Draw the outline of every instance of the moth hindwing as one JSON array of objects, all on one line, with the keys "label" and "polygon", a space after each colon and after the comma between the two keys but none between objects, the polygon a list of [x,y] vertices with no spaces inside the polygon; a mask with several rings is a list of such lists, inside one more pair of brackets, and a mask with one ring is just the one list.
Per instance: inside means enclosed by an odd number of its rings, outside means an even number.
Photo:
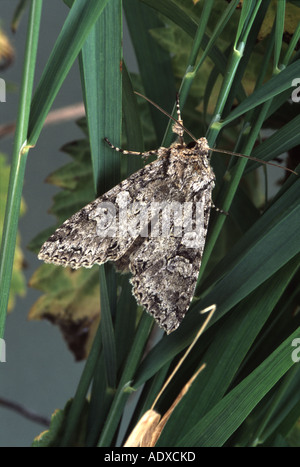
[{"label": "moth hindwing", "polygon": [[[174,331],[182,321],[193,297],[204,248],[211,206],[211,197],[215,179],[209,160],[209,148],[206,138],[201,138],[188,145],[184,144],[182,125],[174,123],[173,130],[178,136],[178,140],[169,147],[143,153],[128,151],[117,148],[106,139],[107,143],[114,149],[125,154],[138,154],[144,157],[156,153],[157,159],[135,173],[103,195],[80,210],[62,224],[42,246],[38,258],[48,263],[76,268],[83,266],[89,268],[96,264],[102,264],[108,261],[114,261],[118,270],[129,270],[132,275],[131,281],[135,298],[167,333]],[[178,102],[178,122],[182,123]]]}]

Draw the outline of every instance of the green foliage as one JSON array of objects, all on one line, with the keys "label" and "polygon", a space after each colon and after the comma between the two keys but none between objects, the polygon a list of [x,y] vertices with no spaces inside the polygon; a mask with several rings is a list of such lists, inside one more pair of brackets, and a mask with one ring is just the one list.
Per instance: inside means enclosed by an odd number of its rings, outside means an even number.
[{"label": "green foliage", "polygon": [[[36,271],[30,280],[29,285],[40,290],[44,293],[31,308],[28,318],[33,320],[46,319],[59,326],[70,349],[78,360],[86,358],[99,323],[100,310],[98,272],[95,268],[73,271],[69,269],[57,268],[42,264]],[[90,145],[88,139],[82,139],[66,145],[62,148],[73,160],[48,176],[46,181],[63,189],[54,196],[53,205],[49,211],[56,217],[57,223],[39,234],[29,243],[28,248],[37,253],[41,245],[55,229],[60,224],[83,206],[94,199],[94,191],[91,183],[92,175]],[[84,132],[86,130],[86,124],[84,120],[79,123]]]},{"label": "green foliage", "polygon": [[[12,309],[15,303],[16,296],[24,296],[26,292],[25,278],[23,273],[23,269],[24,259],[20,244],[20,238],[18,234],[17,239],[13,268],[10,292],[8,306],[8,310]],[[8,181],[10,169],[6,163],[6,159],[4,155],[0,153],[0,240],[1,242],[3,224],[8,185]],[[21,206],[20,215],[23,215],[25,211],[25,204],[22,200]]]},{"label": "green foliage", "polygon": [[[32,444],[32,447],[55,447],[59,446],[61,437],[63,432],[65,423],[67,419],[72,402],[72,399],[66,403],[65,409],[61,410],[56,410],[52,415],[50,424],[49,429],[44,431],[35,438]],[[77,431],[76,436],[73,440],[73,445],[76,447],[84,447],[85,433],[87,425],[87,418],[86,414],[87,410],[85,410],[81,416],[80,425],[80,430]],[[86,402],[85,407],[86,409],[88,406],[88,402]]]},{"label": "green foliage", "polygon": [[[46,265],[35,275],[35,286],[47,292],[47,305],[62,316],[80,296],[86,309],[94,313],[97,306],[95,299],[100,284],[101,317],[76,394],[64,412],[57,415],[48,433],[33,443],[51,446],[121,446],[142,415],[150,408],[169,373],[204,321],[199,311],[215,302],[217,310],[209,326],[159,400],[156,410],[165,413],[182,388],[203,362],[207,365],[172,413],[157,444],[161,446],[274,446],[299,445],[296,422],[300,415],[299,368],[292,358],[292,342],[300,333],[297,305],[299,301],[299,226],[299,176],[292,175],[285,179],[274,198],[266,200],[264,188],[255,170],[259,164],[243,159],[228,160],[215,152],[211,160],[218,180],[214,195],[216,205],[229,212],[229,216],[212,215],[196,296],[180,328],[170,335],[158,336],[150,351],[147,346],[153,323],[152,319],[136,306],[127,276],[119,276],[110,265],[89,272],[92,276],[73,279],[68,272],[55,273],[53,267]],[[171,124],[147,104],[136,100],[133,89],[143,89],[147,96],[171,113],[176,89],[180,89],[184,123],[198,138],[205,134],[211,146],[222,147],[268,160],[299,145],[299,120],[295,105],[287,102],[293,90],[291,83],[299,71],[299,52],[294,51],[300,36],[300,8],[296,2],[281,2],[244,0],[242,9],[236,10],[238,1],[225,1],[125,0],[124,7],[139,66],[140,76],[131,76],[122,60],[121,0],[80,2],[75,0],[68,17],[50,57],[32,102],[29,120],[29,143],[35,143],[47,113],[70,67],[79,53],[79,59],[90,146],[84,140],[66,148],[74,160],[48,179],[63,188],[55,200],[52,210],[59,223],[97,194],[102,193],[141,166],[141,162],[112,153],[102,140],[106,135],[118,146],[123,135],[128,149],[141,150],[151,142],[153,148],[171,141]],[[131,420],[122,420],[129,394],[143,386]],[[261,130],[267,127],[275,131],[269,139],[261,142]],[[47,233],[43,233],[31,246],[37,248]],[[127,433],[118,433],[121,419]],[[63,283],[68,293],[60,293]],[[92,190],[90,178],[92,172],[94,182]]]}]

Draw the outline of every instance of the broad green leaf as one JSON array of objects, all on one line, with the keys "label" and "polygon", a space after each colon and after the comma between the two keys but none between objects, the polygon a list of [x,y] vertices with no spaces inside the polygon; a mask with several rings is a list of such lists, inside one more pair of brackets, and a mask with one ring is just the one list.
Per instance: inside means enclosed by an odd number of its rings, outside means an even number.
[{"label": "broad green leaf", "polygon": [[[29,319],[47,319],[54,324],[59,326],[70,349],[79,360],[87,357],[100,317],[100,307],[97,269],[83,269],[76,271],[44,264],[37,269],[29,282],[30,286],[40,290],[44,293],[32,307],[29,315]],[[31,241],[29,248],[37,253],[42,243],[54,232],[55,228],[93,199],[94,193],[91,181],[92,175],[90,156],[90,143],[85,139],[65,145],[62,149],[72,157],[72,161],[48,176],[47,181],[64,189],[56,194],[50,212],[56,216],[57,224],[41,233]]]},{"label": "broad green leaf", "polygon": [[28,318],[32,320],[46,319],[60,328],[67,344],[78,361],[86,358],[89,352],[100,318],[100,303],[98,289],[98,275],[96,270],[88,270],[83,268],[77,271],[72,271],[69,267],[68,269],[58,268],[53,265],[44,265],[37,270],[31,278],[29,284],[30,286],[40,290],[44,293],[34,304],[31,309]]},{"label": "broad green leaf", "polygon": [[32,444],[32,447],[51,447],[55,445],[58,437],[62,429],[63,423],[66,415],[64,410],[56,410],[52,415],[49,429],[42,432],[35,438]]},{"label": "broad green leaf", "polygon": [[[68,415],[72,401],[73,400],[69,400],[63,410],[58,409],[52,414],[51,421],[49,429],[39,434],[34,440],[31,447],[58,447],[59,445],[61,436],[64,429],[66,419]],[[85,406],[85,410],[81,417],[81,422],[80,426],[75,435],[73,441],[73,447],[83,447],[85,440],[85,434],[87,419],[87,413],[88,403],[86,402]]]},{"label": "broad green leaf", "polygon": [[[122,1],[114,0],[109,2],[88,37],[82,51],[81,64],[81,71],[90,140],[95,190],[97,194],[102,194],[115,185],[120,181],[120,154],[114,151],[103,141],[106,136],[116,145],[120,147],[122,127],[122,78],[121,74],[122,56]],[[100,282],[101,324],[106,373],[109,386],[115,387],[117,370],[116,355],[116,345],[113,328],[112,317],[116,310],[117,283],[116,274],[111,265],[100,266]]]}]

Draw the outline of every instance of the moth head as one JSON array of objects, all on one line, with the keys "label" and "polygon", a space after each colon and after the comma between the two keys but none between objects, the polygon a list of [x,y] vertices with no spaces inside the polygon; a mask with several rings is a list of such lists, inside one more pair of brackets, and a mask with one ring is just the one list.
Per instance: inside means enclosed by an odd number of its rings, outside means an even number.
[{"label": "moth head", "polygon": [[205,154],[205,152],[208,156],[210,149],[207,139],[204,137],[203,137],[197,140],[197,145],[199,152],[200,150],[202,154]]},{"label": "moth head", "polygon": [[208,158],[209,156],[210,147],[209,147],[207,139],[205,137],[199,138],[201,139],[190,141],[186,146],[187,148],[191,150],[194,150],[194,152],[200,155],[206,155]]}]

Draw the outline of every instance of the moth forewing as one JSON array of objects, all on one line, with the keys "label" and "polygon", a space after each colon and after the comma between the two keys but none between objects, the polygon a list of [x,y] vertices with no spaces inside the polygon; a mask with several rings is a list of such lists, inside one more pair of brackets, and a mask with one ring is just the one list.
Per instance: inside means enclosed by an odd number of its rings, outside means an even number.
[{"label": "moth forewing", "polygon": [[[177,136],[177,141],[167,148],[163,147],[145,153],[120,149],[105,138],[106,143],[113,149],[124,154],[133,154],[145,157],[155,154],[157,159],[135,173],[103,195],[87,205],[64,222],[49,238],[43,245],[38,256],[44,262],[75,268],[84,267],[90,268],[95,264],[102,264],[108,261],[114,261],[118,270],[130,270],[132,277],[133,293],[136,299],[167,333],[174,331],[182,321],[193,297],[204,249],[212,201],[212,193],[215,183],[215,177],[210,164],[209,153],[210,149],[206,138],[197,139],[184,127],[180,112],[179,98],[177,98],[177,120],[147,98],[144,98],[174,120],[173,131]],[[184,132],[188,133],[193,141],[186,146],[183,137]],[[218,152],[230,153],[222,150]],[[238,156],[242,154],[231,153]]]},{"label": "moth forewing", "polygon": [[[199,139],[190,148],[183,142],[180,134],[180,141],[173,144],[168,148],[161,147],[156,151],[157,160],[147,165],[102,196],[89,204],[63,223],[43,245],[38,257],[46,262],[76,268],[83,266],[90,267],[94,264],[101,264],[109,260],[116,262],[116,266],[123,270],[128,268],[132,274],[133,293],[137,300],[167,333],[174,331],[179,325],[188,309],[194,293],[203,252],[208,225],[211,203],[211,196],[215,178],[209,162],[208,146],[206,138]],[[120,152],[131,153],[115,147],[109,143],[112,148]],[[140,154],[146,157],[150,152]]]}]

